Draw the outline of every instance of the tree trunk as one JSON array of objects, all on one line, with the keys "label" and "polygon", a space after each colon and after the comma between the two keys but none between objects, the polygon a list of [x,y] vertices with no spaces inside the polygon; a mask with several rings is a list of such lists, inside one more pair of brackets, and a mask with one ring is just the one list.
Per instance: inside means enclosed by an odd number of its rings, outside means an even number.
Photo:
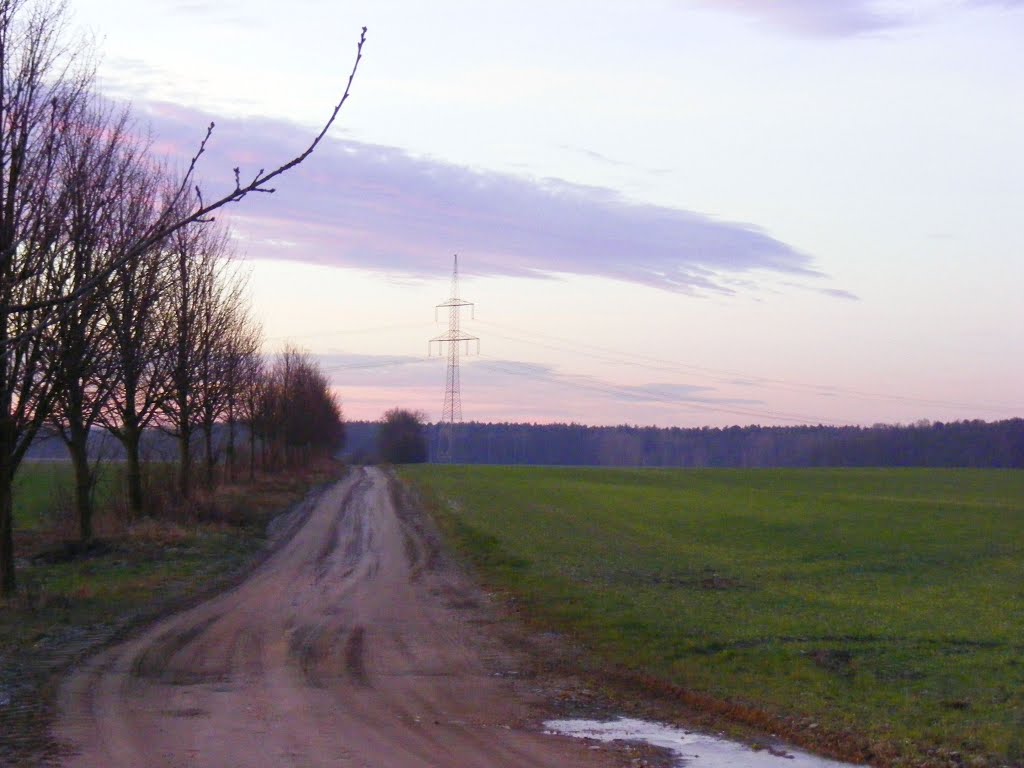
[{"label": "tree trunk", "polygon": [[129,515],[131,519],[139,519],[143,513],[143,499],[142,476],[140,457],[140,450],[141,432],[136,425],[129,425],[124,425],[122,443],[126,452],[126,479]]},{"label": "tree trunk", "polygon": [[88,433],[75,428],[67,445],[71,458],[75,475],[75,497],[76,511],[79,522],[80,537],[83,542],[87,542],[93,538],[93,475],[89,462],[87,448]]},{"label": "tree trunk", "polygon": [[[13,507],[11,474],[7,466],[0,466],[0,597],[8,598],[14,595],[16,588],[16,577],[14,564],[13,541]],[[4,457],[0,457],[0,465],[6,465],[9,461]]]},{"label": "tree trunk", "polygon": [[211,425],[203,428],[204,443],[205,449],[205,479],[207,488],[211,490],[214,486],[215,464],[215,458],[213,450],[213,430]]},{"label": "tree trunk", "polygon": [[235,476],[236,426],[233,405],[229,404],[228,423],[228,440],[225,465],[226,465],[228,482],[235,482]]},{"label": "tree trunk", "polygon": [[14,443],[13,425],[9,417],[0,421],[0,597],[8,598],[14,595],[16,588],[16,580],[13,545],[13,489],[14,463],[13,459]]},{"label": "tree trunk", "polygon": [[251,425],[249,427],[249,479],[252,483],[255,479],[256,449],[256,437],[255,432]]},{"label": "tree trunk", "polygon": [[191,491],[191,464],[192,462],[190,433],[186,430],[182,430],[178,437],[179,449],[178,489],[182,500],[189,500]]}]

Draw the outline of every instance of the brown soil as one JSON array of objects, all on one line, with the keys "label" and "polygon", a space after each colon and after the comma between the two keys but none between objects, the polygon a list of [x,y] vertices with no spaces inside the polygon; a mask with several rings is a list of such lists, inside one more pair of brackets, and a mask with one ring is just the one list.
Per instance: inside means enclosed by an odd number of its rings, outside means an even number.
[{"label": "brown soil", "polygon": [[239,586],[194,608],[159,622],[136,638],[94,656],[64,683],[59,695],[60,713],[54,735],[65,746],[67,766],[431,766],[582,766],[643,765],[657,757],[625,747],[601,747],[541,733],[540,722],[547,715],[552,683],[535,677],[538,664],[486,596],[443,556],[428,522],[383,470],[371,468],[356,471],[322,494],[309,514],[296,522],[296,533]]}]

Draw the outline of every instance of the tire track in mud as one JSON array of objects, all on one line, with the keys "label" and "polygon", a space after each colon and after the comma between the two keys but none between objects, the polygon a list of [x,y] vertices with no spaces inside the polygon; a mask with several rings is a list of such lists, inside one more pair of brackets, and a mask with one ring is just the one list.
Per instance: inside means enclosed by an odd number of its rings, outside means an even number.
[{"label": "tire track in mud", "polygon": [[369,686],[364,660],[365,642],[365,627],[357,626],[349,635],[345,645],[345,666],[346,670],[354,682],[365,687]]},{"label": "tire track in mud", "polygon": [[353,496],[365,487],[366,477],[361,474],[358,478],[348,489],[345,494],[339,502],[340,508],[339,512],[332,518],[330,527],[319,549],[316,560],[316,571],[318,580],[323,578],[327,571],[327,561],[337,548],[342,523],[348,516],[348,512]]},{"label": "tire track in mud", "polygon": [[289,531],[291,537],[237,588],[155,625],[138,637],[93,658],[64,683],[60,695],[61,716],[54,733],[72,753],[64,764],[84,768],[103,766],[374,766],[477,766],[554,768],[615,765],[615,754],[537,731],[540,713],[500,671],[518,667],[517,653],[488,632],[486,599],[444,555],[438,536],[406,490],[380,468],[358,469],[321,495],[315,507]]}]

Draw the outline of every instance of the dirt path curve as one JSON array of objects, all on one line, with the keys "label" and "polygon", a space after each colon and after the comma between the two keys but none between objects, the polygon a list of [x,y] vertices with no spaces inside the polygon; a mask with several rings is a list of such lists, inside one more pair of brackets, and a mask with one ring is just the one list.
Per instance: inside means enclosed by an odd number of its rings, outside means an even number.
[{"label": "dirt path curve", "polygon": [[378,468],[356,470],[323,494],[295,534],[240,586],[197,607],[156,624],[138,638],[99,654],[67,680],[60,694],[61,713],[55,735],[72,750],[67,766],[195,766],[226,767],[335,766],[411,767],[428,766],[589,766],[614,765],[615,756],[574,741],[540,734],[535,727],[536,710],[515,695],[519,689],[495,671],[515,663],[515,655],[487,630],[475,588],[440,556],[421,515],[399,502],[398,483]]}]

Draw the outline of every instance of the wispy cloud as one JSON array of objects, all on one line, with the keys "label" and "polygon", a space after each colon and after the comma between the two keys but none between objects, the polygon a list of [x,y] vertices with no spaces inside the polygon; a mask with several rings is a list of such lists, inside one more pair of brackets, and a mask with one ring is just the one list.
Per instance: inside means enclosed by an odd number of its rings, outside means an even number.
[{"label": "wispy cloud", "polygon": [[814,38],[847,38],[864,36],[919,24],[966,9],[994,8],[1012,10],[1024,10],[1024,0],[930,0],[926,2],[902,0],[754,0],[696,0],[707,8],[740,14],[790,34]]},{"label": "wispy cloud", "polygon": [[[467,401],[467,417],[480,420],[535,419],[541,416],[555,420],[593,421],[595,413],[608,412],[635,423],[670,423],[680,414],[724,413],[754,418],[765,403],[760,399],[731,397],[713,387],[675,382],[658,382],[635,385],[620,384],[598,376],[570,374],[548,365],[517,360],[469,357],[462,368],[464,390],[474,393]],[[343,399],[346,410],[353,418],[376,418],[382,410],[397,403],[425,410],[434,419],[444,379],[444,359],[401,356],[331,353],[315,355],[317,360]]]},{"label": "wispy cloud", "polygon": [[805,291],[811,291],[830,297],[854,301],[859,301],[860,297],[856,294],[848,290],[831,287],[788,281],[782,281],[781,285]]},{"label": "wispy cloud", "polygon": [[[474,275],[552,277],[564,274],[600,276],[678,292],[731,294],[737,292],[733,280],[766,272],[817,280],[823,277],[807,254],[747,223],[723,221],[700,213],[630,201],[612,190],[578,185],[556,179],[532,179],[473,169],[410,155],[398,148],[328,138],[309,161],[279,181],[277,194],[254,196],[238,208],[234,218],[249,257],[299,260],[329,265],[363,268],[412,277],[434,277],[438,254],[471,253]],[[243,179],[296,154],[313,132],[278,120],[220,120],[201,169],[210,186],[207,196],[233,184],[232,167],[241,166]],[[193,153],[210,116],[172,104],[155,104],[148,107],[159,147],[176,153],[183,161]]]},{"label": "wispy cloud", "polygon": [[702,4],[708,7],[742,14],[794,34],[810,37],[848,37],[862,35],[904,25],[907,21],[901,16],[879,9],[878,3],[870,0],[701,0]]},{"label": "wispy cloud", "polygon": [[558,149],[579,156],[586,158],[595,163],[610,168],[627,169],[652,176],[660,176],[671,173],[673,169],[662,167],[648,167],[627,162],[620,159],[613,158],[589,148],[571,145],[565,143],[556,145]]},{"label": "wispy cloud", "polygon": [[852,292],[844,289],[828,288],[817,288],[816,290],[825,295],[837,298],[856,301],[860,299],[858,296]]},{"label": "wispy cloud", "polygon": [[627,167],[629,164],[621,160],[611,158],[599,152],[584,147],[580,147],[566,144],[560,144],[556,146],[562,150],[585,157],[598,163],[609,166],[618,167]]},{"label": "wispy cloud", "polygon": [[253,25],[251,15],[244,12],[244,4],[233,0],[163,0],[162,4],[171,12],[177,14],[196,17],[196,19],[206,23],[213,21],[226,22],[236,26],[248,27]]},{"label": "wispy cloud", "polygon": [[970,6],[983,7],[989,7],[994,6],[1020,10],[1024,10],[1024,0],[965,0],[966,4]]},{"label": "wispy cloud", "polygon": [[109,60],[109,69],[117,74],[112,77],[101,77],[102,88],[109,97],[131,101],[141,92],[154,91],[172,85],[170,78],[164,71],[139,58],[129,57],[114,57]]}]

